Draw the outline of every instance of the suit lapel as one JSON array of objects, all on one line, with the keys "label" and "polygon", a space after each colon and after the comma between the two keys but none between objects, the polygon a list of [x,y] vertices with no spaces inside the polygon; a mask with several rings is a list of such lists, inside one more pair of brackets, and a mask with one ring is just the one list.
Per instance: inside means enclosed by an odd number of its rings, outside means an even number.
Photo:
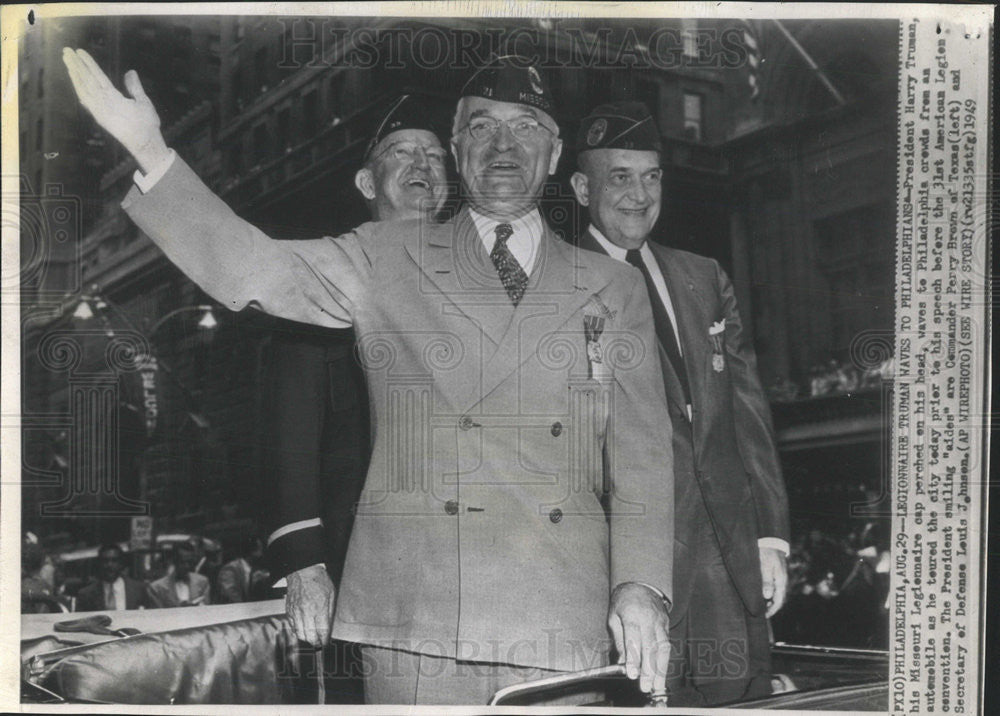
[{"label": "suit lapel", "polygon": [[458,313],[470,319],[493,344],[488,352],[492,353],[499,343],[509,324],[513,309],[494,266],[487,253],[467,209],[463,208],[453,221],[440,225],[421,224],[421,232],[406,243],[406,250],[424,274],[421,286],[439,291],[448,301],[444,313]]},{"label": "suit lapel", "polygon": [[[546,224],[535,265],[530,275],[527,290],[515,310],[497,350],[484,368],[484,397],[502,383],[526,361],[535,355],[537,348],[546,336],[562,328],[587,304],[593,294],[599,293],[607,284],[608,280],[593,272],[585,255],[554,236]],[[583,331],[582,319],[578,330]]]},{"label": "suit lapel", "polygon": [[[682,386],[664,348],[658,341],[659,353],[665,388],[668,399],[676,405],[686,418],[687,412]],[[580,247],[603,254],[609,255],[588,229],[580,239]],[[663,262],[658,253],[654,250],[656,256],[669,291],[670,292],[670,281],[663,267]],[[677,315],[679,309],[671,291],[671,299]],[[658,300],[658,297],[650,296],[650,300]],[[652,241],[649,246],[653,246]]]}]

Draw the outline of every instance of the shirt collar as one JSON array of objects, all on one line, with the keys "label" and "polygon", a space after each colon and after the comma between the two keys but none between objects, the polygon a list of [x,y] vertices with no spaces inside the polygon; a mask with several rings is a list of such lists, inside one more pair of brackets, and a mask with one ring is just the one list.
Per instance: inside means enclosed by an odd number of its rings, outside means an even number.
[{"label": "shirt collar", "polygon": [[[627,250],[618,246],[605,237],[601,231],[593,224],[590,224],[589,230],[600,246],[613,258],[622,262],[626,261]],[[644,241],[640,249],[640,253],[645,263],[649,264],[654,258],[648,243],[648,241]]]},{"label": "shirt collar", "polygon": [[536,208],[516,219],[510,220],[500,220],[483,215],[473,208],[469,207],[470,214],[482,238],[489,240],[491,247],[495,239],[495,227],[502,223],[510,224],[515,234],[526,231],[529,235],[540,239],[543,223],[538,209]]},{"label": "shirt collar", "polygon": [[497,225],[504,223],[510,224],[514,232],[508,242],[508,246],[521,265],[525,272],[529,274],[538,250],[544,230],[543,220],[537,207],[526,214],[516,219],[506,221],[484,216],[469,206],[469,213],[476,227],[487,253],[491,252],[496,240],[495,230]]}]

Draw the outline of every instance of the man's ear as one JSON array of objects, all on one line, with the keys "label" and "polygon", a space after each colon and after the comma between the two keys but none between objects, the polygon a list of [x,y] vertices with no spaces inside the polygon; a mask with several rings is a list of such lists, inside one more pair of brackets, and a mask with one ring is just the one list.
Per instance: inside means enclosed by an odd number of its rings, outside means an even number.
[{"label": "man's ear", "polygon": [[574,191],[578,203],[582,206],[589,206],[589,181],[587,175],[578,171],[573,174],[570,178],[570,183]]},{"label": "man's ear", "polygon": [[372,172],[367,168],[362,168],[356,172],[354,179],[355,186],[368,202],[374,200],[376,195],[374,183],[374,178]]},{"label": "man's ear", "polygon": [[550,158],[550,164],[548,172],[550,176],[555,173],[562,150],[563,146],[563,141],[559,138],[554,139],[552,151]]},{"label": "man's ear", "polygon": [[458,158],[459,156],[458,152],[457,145],[453,137],[450,141],[451,156],[453,160],[456,171],[460,176],[461,173],[461,169]]}]

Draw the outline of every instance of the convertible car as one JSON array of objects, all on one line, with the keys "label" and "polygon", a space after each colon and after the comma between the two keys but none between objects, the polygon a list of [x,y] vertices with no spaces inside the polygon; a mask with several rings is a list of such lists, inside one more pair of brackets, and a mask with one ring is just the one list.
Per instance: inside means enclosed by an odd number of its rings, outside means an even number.
[{"label": "convertible car", "polygon": [[[21,635],[22,701],[35,704],[74,703],[170,705],[174,704],[284,704],[323,703],[323,681],[316,676],[316,652],[300,650],[280,599],[265,602],[171,609],[63,614],[24,614]],[[866,711],[888,710],[887,659],[886,652],[777,644],[773,651],[772,695],[726,706],[733,708]],[[509,687],[495,694],[491,704],[531,706],[533,698],[579,688],[607,693],[604,705],[641,706],[649,703],[623,675],[621,667],[611,666]]]}]

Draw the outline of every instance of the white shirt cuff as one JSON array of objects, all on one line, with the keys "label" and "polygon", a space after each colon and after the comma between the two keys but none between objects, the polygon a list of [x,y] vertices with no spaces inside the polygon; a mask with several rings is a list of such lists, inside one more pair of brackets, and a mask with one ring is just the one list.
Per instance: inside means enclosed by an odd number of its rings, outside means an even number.
[{"label": "white shirt cuff", "polygon": [[784,539],[773,537],[758,538],[758,548],[770,547],[782,552],[787,558],[790,553],[790,547],[788,542]]},{"label": "white shirt cuff", "polygon": [[270,546],[274,541],[283,536],[292,532],[313,527],[318,527],[323,525],[321,519],[317,517],[287,524],[277,529],[268,537],[267,546]]},{"label": "white shirt cuff", "polygon": [[144,194],[149,192],[167,172],[173,164],[176,154],[173,149],[169,149],[169,156],[160,164],[154,167],[146,175],[142,174],[141,170],[136,170],[133,175],[134,182],[138,189]]},{"label": "white shirt cuff", "polygon": [[636,583],[649,589],[652,591],[664,601],[665,605],[669,608],[670,604],[670,601],[661,590],[654,586],[643,582],[636,582]]}]

